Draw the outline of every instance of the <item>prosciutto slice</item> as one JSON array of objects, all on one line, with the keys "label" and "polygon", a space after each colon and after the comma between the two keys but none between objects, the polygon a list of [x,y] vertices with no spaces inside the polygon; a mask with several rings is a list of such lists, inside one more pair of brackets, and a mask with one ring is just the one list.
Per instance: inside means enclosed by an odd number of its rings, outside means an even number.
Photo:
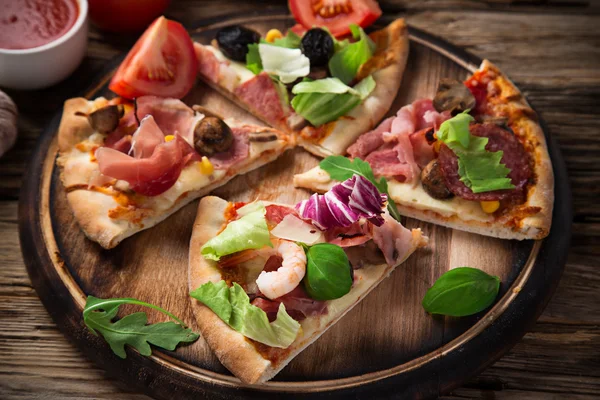
[{"label": "prosciutto slice", "polygon": [[105,176],[126,181],[130,184],[131,189],[140,194],[148,196],[156,196],[168,190],[177,180],[183,168],[188,161],[199,158],[199,156],[189,144],[178,135],[171,142],[164,142],[164,134],[162,140],[158,140],[161,132],[152,116],[146,116],[141,123],[134,135],[133,156],[128,155],[112,148],[102,147],[96,150],[95,155],[99,165],[100,172]]},{"label": "prosciutto slice", "polygon": [[414,247],[413,242],[412,232],[386,213],[384,215],[385,223],[379,227],[374,227],[373,232],[373,240],[382,252],[388,265],[396,265],[403,261],[410,253]]},{"label": "prosciutto slice", "polygon": [[181,135],[187,142],[192,144],[194,124],[197,119],[194,115],[194,111],[184,103],[177,99],[169,98],[162,98],[154,96],[143,96],[136,99],[137,109],[137,115],[133,108],[127,111],[121,120],[117,129],[109,134],[105,140],[104,146],[126,153],[130,151],[130,147],[125,144],[131,142],[131,138],[126,138],[134,133],[137,127],[137,121],[144,119],[147,115],[152,115],[156,123],[164,135]]},{"label": "prosciutto slice", "polygon": [[283,296],[273,300],[269,300],[262,297],[257,297],[251,303],[266,312],[270,321],[275,321],[280,302],[284,304],[286,308],[286,312],[297,321],[301,321],[308,317],[322,315],[327,313],[327,307],[326,302],[310,299],[300,284],[294,290]]},{"label": "prosciutto slice", "polygon": [[348,152],[351,157],[359,157],[369,162],[375,175],[393,178],[402,182],[415,182],[421,171],[435,156],[432,145],[426,139],[425,135],[430,128],[437,129],[441,123],[451,116],[449,112],[438,113],[433,106],[432,99],[421,99],[401,108],[395,117],[387,118],[375,129],[360,136],[355,144],[348,148]]}]

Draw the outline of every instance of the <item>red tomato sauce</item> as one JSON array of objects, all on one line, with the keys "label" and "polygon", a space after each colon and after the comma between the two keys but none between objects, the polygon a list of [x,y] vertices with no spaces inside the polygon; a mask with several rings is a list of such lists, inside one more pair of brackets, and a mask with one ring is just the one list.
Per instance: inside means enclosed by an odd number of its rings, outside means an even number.
[{"label": "red tomato sauce", "polygon": [[27,49],[42,46],[66,34],[74,24],[77,19],[79,12],[77,0],[0,0],[0,48],[9,49]]}]

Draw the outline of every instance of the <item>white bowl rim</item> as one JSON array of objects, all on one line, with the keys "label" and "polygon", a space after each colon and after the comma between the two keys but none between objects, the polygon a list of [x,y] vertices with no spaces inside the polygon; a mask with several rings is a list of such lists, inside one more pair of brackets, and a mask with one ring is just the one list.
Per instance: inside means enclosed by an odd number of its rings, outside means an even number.
[{"label": "white bowl rim", "polygon": [[76,34],[84,23],[87,17],[88,11],[88,0],[75,0],[79,7],[79,14],[73,26],[63,35],[52,41],[40,46],[26,49],[6,49],[0,48],[0,54],[32,54],[45,51],[58,46],[68,40]]}]

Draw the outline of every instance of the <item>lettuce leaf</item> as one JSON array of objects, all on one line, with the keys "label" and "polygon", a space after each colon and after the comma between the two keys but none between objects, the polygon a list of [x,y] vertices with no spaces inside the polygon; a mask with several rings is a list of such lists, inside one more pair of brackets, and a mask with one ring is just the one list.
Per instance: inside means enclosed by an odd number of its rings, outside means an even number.
[{"label": "lettuce leaf", "polygon": [[503,151],[491,152],[485,149],[489,138],[470,135],[469,125],[474,119],[467,110],[442,123],[436,135],[438,139],[444,143],[458,156],[458,172],[461,181],[475,193],[479,193],[504,189],[514,189],[515,187],[508,176],[511,170],[501,163]]},{"label": "lettuce leaf", "polygon": [[216,283],[208,282],[191,292],[189,295],[207,306],[234,330],[249,338],[272,347],[287,348],[293,343],[300,329],[300,324],[288,315],[284,305],[280,302],[276,320],[270,323],[266,313],[261,309],[250,304],[249,298],[240,285],[234,282],[232,287],[228,287],[226,281],[222,280]]},{"label": "lettuce leaf", "polygon": [[295,85],[292,91],[295,95],[291,102],[293,110],[315,126],[319,126],[345,115],[364,100],[374,89],[376,85],[375,81],[372,76],[368,76],[352,88],[346,85],[337,78],[327,78],[314,81],[306,80]]},{"label": "lettuce leaf", "polygon": [[259,74],[263,69],[262,63],[258,49],[258,44],[250,44],[248,47],[248,52],[246,55],[246,67],[255,74]]},{"label": "lettuce leaf", "polygon": [[330,60],[328,64],[331,75],[338,78],[343,82],[347,84],[354,80],[361,65],[367,61],[372,57],[376,47],[374,43],[358,25],[352,24],[350,28],[356,42],[352,43],[338,42],[335,44],[336,51]]},{"label": "lettuce leaf", "polygon": [[278,76],[281,82],[286,83],[294,82],[297,78],[307,76],[310,72],[310,60],[304,55],[300,49],[293,49],[271,45],[272,44],[258,43],[258,50],[264,71],[270,74]]},{"label": "lettuce leaf", "polygon": [[248,249],[257,249],[266,246],[273,246],[270,240],[269,232],[265,217],[266,209],[262,202],[255,202],[243,207],[238,210],[238,214],[243,216],[237,220],[231,221],[221,233],[208,241],[201,247],[201,254],[207,259],[217,261],[223,256]]},{"label": "lettuce leaf", "polygon": [[301,37],[289,29],[285,37],[279,39],[275,39],[271,45],[287,48],[291,48],[293,49],[301,47]]}]

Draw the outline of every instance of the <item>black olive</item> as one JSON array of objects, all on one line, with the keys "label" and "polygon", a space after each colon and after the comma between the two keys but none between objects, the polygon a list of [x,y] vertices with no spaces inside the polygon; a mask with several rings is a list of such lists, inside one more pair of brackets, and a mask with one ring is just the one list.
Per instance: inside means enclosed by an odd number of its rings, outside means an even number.
[{"label": "black olive", "polygon": [[305,33],[301,42],[301,48],[304,55],[309,58],[311,67],[325,66],[334,53],[334,43],[330,34],[325,30],[318,28],[312,28]]},{"label": "black olive", "polygon": [[216,37],[220,49],[225,56],[236,61],[245,62],[249,44],[258,43],[261,37],[259,33],[253,30],[237,25],[223,28],[218,31]]},{"label": "black olive", "polygon": [[421,180],[423,188],[430,196],[436,199],[447,199],[453,197],[453,194],[446,186],[443,173],[437,159],[434,159],[421,171]]},{"label": "black olive", "polygon": [[233,143],[233,133],[227,124],[221,119],[214,117],[205,117],[199,122],[194,131],[194,147],[197,152],[209,156],[218,153],[228,151],[231,147]]}]

